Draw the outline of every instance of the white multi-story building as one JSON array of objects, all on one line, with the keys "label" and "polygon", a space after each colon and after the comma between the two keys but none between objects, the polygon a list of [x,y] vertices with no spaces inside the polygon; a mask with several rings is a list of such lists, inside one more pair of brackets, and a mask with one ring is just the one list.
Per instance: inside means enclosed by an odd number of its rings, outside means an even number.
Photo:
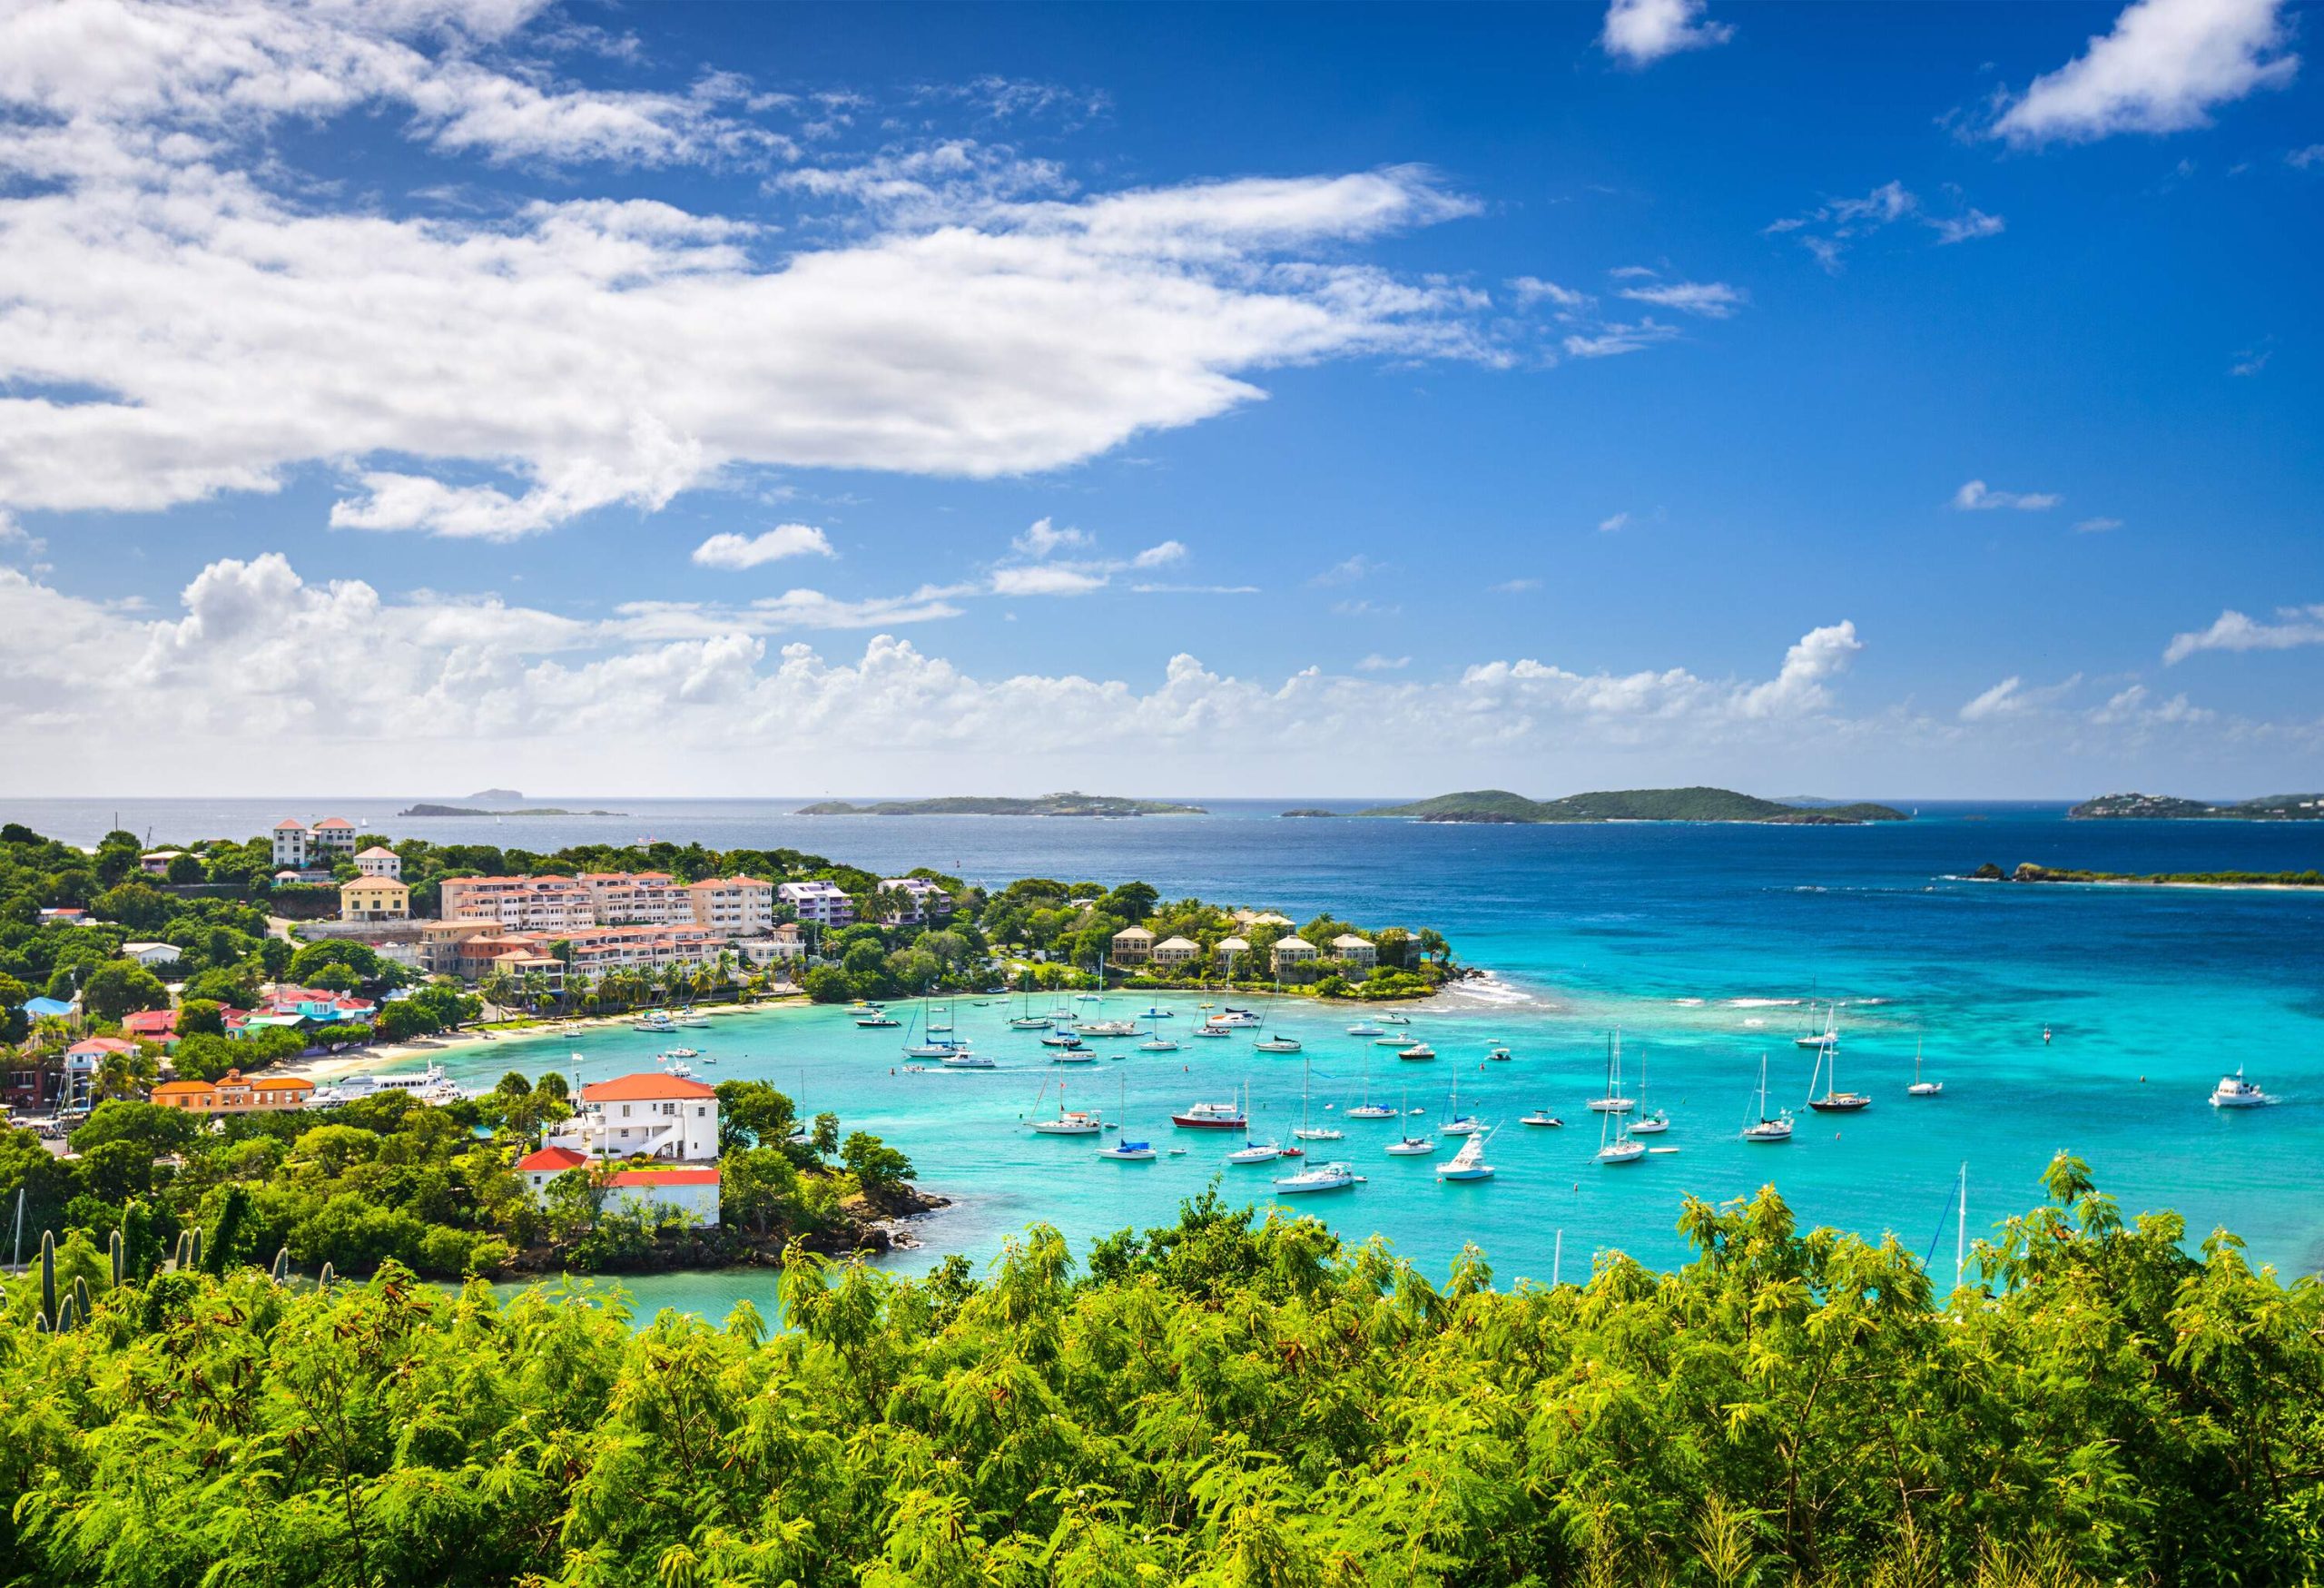
[{"label": "white multi-story building", "polygon": [[337,860],[354,856],[356,832],[352,824],[343,818],[327,817],[309,826],[288,817],[271,831],[273,865],[301,870],[328,868]]},{"label": "white multi-story building", "polygon": [[635,1073],[583,1086],[576,1100],[576,1114],[556,1129],[547,1144],[566,1147],[592,1158],[648,1157],[683,1163],[715,1163],[719,1156],[718,1104],[714,1087],[694,1080],[661,1073]]},{"label": "white multi-story building", "polygon": [[774,925],[774,885],[753,878],[739,875],[728,878],[705,879],[689,885],[684,891],[690,901],[689,919],[693,923],[736,937],[756,937],[770,932]]},{"label": "white multi-story building", "polygon": [[776,889],[777,902],[792,909],[798,920],[826,927],[840,927],[852,924],[856,919],[852,901],[837,884],[827,880],[781,883]]},{"label": "white multi-story building", "polygon": [[952,912],[953,904],[949,893],[930,879],[908,876],[882,879],[881,889],[906,894],[911,901],[910,908],[889,916],[888,924],[917,925]]},{"label": "white multi-story building", "polygon": [[539,932],[561,934],[597,924],[591,891],[575,878],[560,876],[498,876],[495,877],[447,877],[440,883],[440,917],[446,921],[492,921],[513,932]]},{"label": "white multi-story building", "polygon": [[369,878],[400,881],[400,857],[392,850],[380,845],[373,845],[363,850],[355,856],[355,862],[361,875]]}]

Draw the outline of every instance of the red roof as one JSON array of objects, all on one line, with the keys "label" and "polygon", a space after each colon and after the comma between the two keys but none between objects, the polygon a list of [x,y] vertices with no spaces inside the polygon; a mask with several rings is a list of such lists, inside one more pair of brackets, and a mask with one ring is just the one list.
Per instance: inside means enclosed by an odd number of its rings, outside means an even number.
[{"label": "red roof", "polygon": [[110,1037],[95,1037],[87,1039],[74,1044],[67,1050],[68,1056],[88,1054],[100,1054],[114,1052],[133,1052],[137,1050],[133,1042]]},{"label": "red roof", "polygon": [[714,1167],[694,1169],[677,1169],[664,1170],[638,1170],[616,1172],[607,1177],[607,1184],[614,1187],[696,1186],[719,1184],[720,1171]]},{"label": "red roof", "polygon": [[172,1009],[167,1010],[134,1011],[124,1015],[122,1023],[124,1030],[135,1034],[158,1034],[174,1032],[179,1012]]},{"label": "red roof", "polygon": [[275,824],[274,831],[281,831],[290,829],[303,830],[303,824],[295,819],[287,818]]},{"label": "red roof", "polygon": [[353,824],[345,819],[333,817],[322,819],[315,824],[316,830],[350,828]]},{"label": "red roof", "polygon": [[559,1172],[580,1166],[587,1161],[586,1156],[570,1149],[560,1147],[547,1147],[537,1150],[519,1159],[516,1166],[517,1171],[535,1171]]},{"label": "red roof", "polygon": [[584,1086],[581,1096],[584,1102],[655,1100],[685,1098],[713,1098],[715,1094],[714,1087],[695,1080],[656,1073],[636,1073]]}]

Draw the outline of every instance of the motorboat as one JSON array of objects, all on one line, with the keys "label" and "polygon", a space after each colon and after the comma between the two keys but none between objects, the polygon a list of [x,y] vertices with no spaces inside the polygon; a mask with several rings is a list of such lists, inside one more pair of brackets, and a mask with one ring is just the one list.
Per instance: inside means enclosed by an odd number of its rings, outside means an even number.
[{"label": "motorboat", "polygon": [[2221,1109],[2243,1109],[2265,1107],[2276,1100],[2260,1088],[2245,1080],[2242,1068],[2240,1064],[2232,1075],[2222,1077],[2209,1098],[2211,1107]]},{"label": "motorboat", "polygon": [[1302,1046],[1298,1040],[1278,1034],[1261,1039],[1254,1042],[1254,1050],[1269,1053],[1294,1053],[1301,1051]]},{"label": "motorboat", "polygon": [[1225,1039],[1233,1036],[1232,1028],[1205,1024],[1195,1029],[1190,1033],[1192,1037],[1208,1039]]},{"label": "motorboat", "polygon": [[1247,1118],[1240,1102],[1229,1101],[1225,1103],[1196,1102],[1184,1111],[1171,1115],[1173,1126],[1183,1129],[1244,1130],[1247,1125]]},{"label": "motorboat", "polygon": [[1495,1044],[1489,1049],[1486,1057],[1489,1061],[1512,1061],[1513,1056],[1511,1050],[1506,1045]]},{"label": "motorboat", "polygon": [[1146,1140],[1120,1139],[1098,1150],[1097,1157],[1116,1161],[1152,1161],[1157,1156],[1157,1149]]},{"label": "motorboat", "polygon": [[1484,1159],[1484,1149],[1492,1132],[1486,1131],[1468,1136],[1453,1158],[1437,1165],[1435,1172],[1440,1180],[1474,1181],[1492,1179],[1495,1171]]},{"label": "motorboat", "polygon": [[1109,1020],[1094,1021],[1077,1021],[1072,1028],[1074,1032],[1084,1037],[1098,1037],[1118,1038],[1137,1034],[1138,1028],[1134,1021],[1127,1020]]},{"label": "motorboat", "polygon": [[680,1046],[668,1049],[656,1055],[657,1061],[672,1061],[694,1060],[702,1056],[700,1050],[688,1047]]},{"label": "motorboat", "polygon": [[1249,1010],[1229,1006],[1220,1011],[1210,1016],[1206,1023],[1218,1026],[1234,1027],[1255,1027],[1264,1024],[1263,1017]]},{"label": "motorboat", "polygon": [[1090,1064],[1096,1062],[1098,1056],[1094,1051],[1084,1047],[1052,1051],[1049,1060],[1051,1064],[1068,1065]]},{"label": "motorboat", "polygon": [[1413,1039],[1408,1035],[1401,1034],[1392,1034],[1383,1036],[1374,1040],[1372,1045],[1377,1047],[1401,1049],[1413,1045]]},{"label": "motorboat", "polygon": [[1521,1125],[1531,1127],[1561,1128],[1562,1120],[1542,1109],[1537,1109],[1521,1117],[1520,1121]]},{"label": "motorboat", "polygon": [[685,1013],[675,1017],[674,1023],[679,1027],[698,1028],[706,1028],[712,1025],[712,1021],[704,1016],[694,1013]]},{"label": "motorboat", "polygon": [[1397,1013],[1384,1013],[1375,1018],[1381,1024],[1393,1026],[1409,1026],[1411,1022],[1409,1017]]},{"label": "motorboat", "polygon": [[1755,1122],[1746,1126],[1741,1134],[1744,1141],[1758,1143],[1777,1143],[1790,1140],[1793,1133],[1793,1120],[1787,1110],[1770,1116],[1768,1111],[1766,1090],[1767,1061],[1763,1053],[1759,1077],[1758,1116]]},{"label": "motorboat", "polygon": [[990,1057],[976,1054],[963,1048],[941,1056],[940,1062],[944,1068],[989,1070],[996,1068],[995,1061]]},{"label": "motorboat", "polygon": [[652,1011],[633,1022],[633,1030],[646,1032],[666,1032],[675,1029],[675,1023],[669,1015],[662,1011]]},{"label": "motorboat", "polygon": [[940,1038],[933,1041],[907,1045],[903,1050],[904,1056],[916,1059],[944,1059],[952,1055],[969,1051],[969,1044],[946,1038]]},{"label": "motorboat", "polygon": [[1351,1166],[1344,1162],[1324,1162],[1312,1165],[1296,1174],[1274,1179],[1273,1187],[1280,1194],[1297,1194],[1347,1189],[1364,1183],[1365,1178],[1354,1172]]},{"label": "motorboat", "polygon": [[1385,1034],[1384,1027],[1369,1021],[1359,1021],[1345,1028],[1346,1034],[1353,1036],[1368,1037],[1374,1037]]},{"label": "motorboat", "polygon": [[1906,1089],[1908,1096],[1920,1097],[1933,1097],[1942,1095],[1945,1082],[1923,1080],[1921,1045],[1916,1041],[1915,1067],[1915,1079]]},{"label": "motorboat", "polygon": [[902,1022],[884,1013],[876,1012],[855,1020],[856,1026],[862,1029],[888,1029],[899,1027]]},{"label": "motorboat", "polygon": [[1437,1056],[1436,1050],[1423,1042],[1414,1042],[1397,1050],[1397,1059],[1406,1061],[1423,1061],[1433,1060]]}]

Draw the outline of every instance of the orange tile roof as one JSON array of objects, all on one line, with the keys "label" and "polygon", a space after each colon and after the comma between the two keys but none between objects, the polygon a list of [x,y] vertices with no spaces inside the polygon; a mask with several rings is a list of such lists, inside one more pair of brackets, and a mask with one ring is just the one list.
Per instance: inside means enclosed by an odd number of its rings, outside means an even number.
[{"label": "orange tile roof", "polygon": [[216,1089],[208,1082],[196,1080],[180,1080],[162,1083],[153,1088],[150,1096],[153,1098],[166,1096],[188,1096],[214,1092]]},{"label": "orange tile roof", "polygon": [[691,1079],[655,1073],[635,1073],[583,1086],[581,1099],[587,1102],[612,1101],[659,1100],[681,1098],[714,1098],[714,1087]]}]

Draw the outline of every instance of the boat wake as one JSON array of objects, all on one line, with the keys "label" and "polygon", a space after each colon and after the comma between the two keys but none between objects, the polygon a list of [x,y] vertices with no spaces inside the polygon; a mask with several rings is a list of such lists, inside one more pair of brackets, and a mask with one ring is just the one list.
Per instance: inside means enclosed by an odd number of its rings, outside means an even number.
[{"label": "boat wake", "polygon": [[1732,998],[1725,1001],[1727,1006],[1734,1008],[1780,1008],[1799,1007],[1807,1001],[1798,998]]},{"label": "boat wake", "polygon": [[1551,1000],[1507,982],[1492,972],[1483,972],[1444,988],[1434,1001],[1445,1005],[1469,1004],[1504,1009],[1531,1006],[1544,1008],[1553,1007]]}]

